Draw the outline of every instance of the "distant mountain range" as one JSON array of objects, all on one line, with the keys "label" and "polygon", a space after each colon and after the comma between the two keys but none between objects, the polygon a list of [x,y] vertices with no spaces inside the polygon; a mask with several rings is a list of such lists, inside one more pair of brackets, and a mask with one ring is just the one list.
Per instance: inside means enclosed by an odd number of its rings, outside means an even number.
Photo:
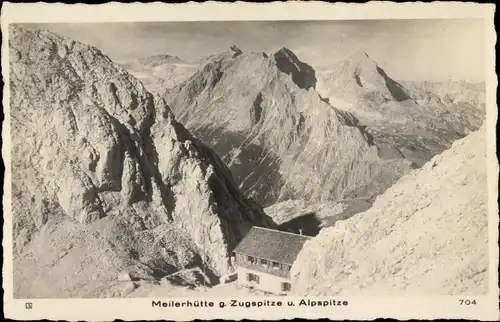
[{"label": "distant mountain range", "polygon": [[421,167],[433,156],[449,148],[452,142],[479,128],[485,116],[484,96],[485,92],[484,84],[469,84],[462,81],[441,83],[421,82],[396,82],[364,52],[357,52],[345,61],[337,63],[329,70],[323,71],[318,76],[318,92],[337,108],[350,112],[365,126],[376,144],[382,147],[390,147],[391,153],[397,153]]},{"label": "distant mountain range", "polygon": [[[484,91],[479,84],[468,84],[464,82],[452,82],[440,84],[395,81],[364,52],[358,52],[329,70],[315,71],[313,67],[303,62],[287,47],[269,55],[262,53],[244,53],[234,46],[233,50],[211,55],[201,61],[199,69],[192,75],[184,74],[179,85],[165,89],[164,96],[175,115],[197,136],[216,151],[229,166],[244,194],[255,199],[265,206],[281,201],[298,198],[310,203],[341,198],[370,197],[380,193],[411,168],[421,166],[433,156],[449,148],[453,141],[478,128],[484,118]],[[343,144],[350,144],[357,140],[375,151],[375,157],[367,159],[349,148],[339,148]],[[351,129],[358,133],[356,140],[349,135],[349,143],[337,131],[332,119],[339,119],[342,129]]]},{"label": "distant mountain range", "polygon": [[284,200],[299,198],[311,203],[342,198],[376,195],[384,190],[400,177],[412,169],[411,163],[398,155],[382,158],[378,147],[372,143],[370,138],[353,115],[334,108],[322,99],[314,89],[315,73],[310,66],[301,62],[290,50],[284,48],[271,55],[260,53],[243,53],[238,50],[229,50],[211,58],[202,68],[182,84],[166,90],[164,98],[178,119],[219,155],[227,163],[244,194],[266,206]]}]

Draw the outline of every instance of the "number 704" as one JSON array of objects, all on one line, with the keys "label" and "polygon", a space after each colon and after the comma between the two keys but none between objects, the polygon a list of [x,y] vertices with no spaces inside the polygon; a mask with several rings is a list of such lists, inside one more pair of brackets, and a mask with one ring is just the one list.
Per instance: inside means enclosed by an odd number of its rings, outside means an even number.
[{"label": "number 704", "polygon": [[475,299],[469,300],[471,299],[460,299],[459,302],[460,305],[474,305],[476,304],[476,300]]}]

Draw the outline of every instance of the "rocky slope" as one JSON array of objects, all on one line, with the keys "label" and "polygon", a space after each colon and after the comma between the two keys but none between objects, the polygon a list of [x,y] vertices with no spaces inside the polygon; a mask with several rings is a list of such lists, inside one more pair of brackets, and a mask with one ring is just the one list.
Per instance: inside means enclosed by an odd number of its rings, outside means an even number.
[{"label": "rocky slope", "polygon": [[10,107],[12,146],[12,192],[15,297],[118,296],[134,287],[130,280],[150,279],[187,267],[200,266],[213,278],[228,271],[230,251],[253,224],[273,227],[273,223],[258,206],[241,195],[228,169],[212,151],[193,137],[174,117],[161,98],[154,99],[141,83],[97,49],[45,31],[28,31],[12,25],[9,31],[10,71]]},{"label": "rocky slope", "polygon": [[183,82],[195,73],[201,65],[198,62],[192,63],[185,62],[176,56],[164,55],[155,55],[127,61],[120,63],[127,71],[142,82],[149,92],[156,94],[164,93],[165,89],[173,87]]},{"label": "rocky slope", "polygon": [[311,66],[299,60],[297,56],[293,52],[287,48],[282,48],[273,54],[273,58],[279,70],[291,76],[295,84],[301,88],[307,89],[311,88],[315,88],[317,79],[316,81],[315,70]]},{"label": "rocky slope", "polygon": [[484,101],[484,88],[463,82],[450,82],[442,84],[407,82],[399,83],[388,76],[382,68],[365,53],[357,52],[344,61],[338,63],[329,70],[318,73],[317,91],[333,105],[356,116],[373,138],[374,142],[381,147],[391,147],[387,153],[398,153],[420,166],[436,155],[449,148],[452,142],[479,128],[485,116]]},{"label": "rocky slope", "polygon": [[476,83],[468,83],[464,81],[431,82],[425,81],[421,82],[409,81],[402,81],[401,83],[407,90],[411,98],[419,105],[426,105],[426,104],[438,106],[444,105],[448,107],[455,106],[467,105],[471,108],[485,109],[485,92],[486,90],[484,82]]},{"label": "rocky slope", "polygon": [[423,167],[402,178],[377,199],[371,209],[347,220],[337,222],[335,226],[324,229],[314,238],[306,243],[292,269],[295,291],[301,295],[323,295],[346,294],[364,295],[441,294],[484,294],[487,290],[488,241],[487,236],[487,204],[486,147],[485,128],[481,129],[454,143],[452,148],[435,157]]},{"label": "rocky slope", "polygon": [[357,120],[351,115],[336,109],[324,101],[313,88],[316,82],[314,70],[308,65],[299,61],[291,51],[285,48],[269,56],[264,53],[245,53],[233,46],[231,50],[208,57],[205,65],[185,82],[167,91],[164,97],[176,117],[226,161],[242,191],[265,205],[288,199],[303,199],[308,203],[379,194],[410,169],[412,164],[396,153],[388,155],[372,144],[371,139],[357,124]]}]

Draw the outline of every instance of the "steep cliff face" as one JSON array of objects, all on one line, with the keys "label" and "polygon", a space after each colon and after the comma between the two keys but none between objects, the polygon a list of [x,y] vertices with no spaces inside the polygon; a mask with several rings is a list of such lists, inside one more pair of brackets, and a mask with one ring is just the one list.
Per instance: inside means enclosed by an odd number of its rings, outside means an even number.
[{"label": "steep cliff face", "polygon": [[451,82],[440,84],[409,82],[399,83],[386,74],[382,68],[365,53],[357,52],[344,61],[337,63],[330,69],[317,73],[317,91],[337,108],[350,112],[364,125],[376,144],[384,150],[386,155],[399,154],[421,166],[435,155],[449,148],[453,142],[478,129],[484,119],[484,94],[479,86],[472,86],[463,82]]},{"label": "steep cliff face", "polygon": [[377,199],[372,208],[347,220],[337,222],[334,227],[324,229],[314,238],[305,244],[292,270],[296,293],[301,295],[364,294],[390,295],[415,294],[484,294],[487,290],[488,243],[487,236],[487,201],[489,197],[487,190],[485,126],[479,130],[454,143],[452,148],[435,157],[423,167],[402,178]]},{"label": "steep cliff face", "polygon": [[[37,268],[40,272],[32,278],[51,280],[51,271],[60,259],[50,262],[51,252],[43,247],[61,249],[65,233],[76,236],[65,255],[83,270],[90,270],[81,262],[93,257],[91,244],[106,251],[101,259],[118,269],[122,263],[135,263],[141,267],[164,272],[192,265],[202,265],[215,274],[225,273],[230,266],[229,259],[230,251],[251,225],[273,226],[272,222],[258,206],[241,195],[228,169],[212,151],[193,137],[173,116],[161,98],[154,98],[142,84],[97,49],[45,31],[27,31],[17,26],[11,26],[9,37],[10,63],[10,106],[12,149],[13,230],[15,258],[16,281],[30,280],[29,264],[32,260],[51,263]],[[19,295],[35,295],[40,290],[20,281]],[[99,238],[85,234],[94,226]],[[60,292],[72,293],[66,284]],[[114,247],[106,247],[115,236]],[[121,247],[127,250],[121,253],[115,250]]]},{"label": "steep cliff face", "polygon": [[252,225],[258,225],[274,227],[273,221],[267,217],[256,203],[243,197],[237,187],[227,167],[213,151],[194,138],[190,134],[181,124],[176,122],[168,107],[161,100],[162,104],[156,104],[157,118],[151,129],[151,135],[157,161],[155,164],[160,176],[161,181],[168,190],[162,199],[173,201],[171,216],[174,223],[189,233],[193,240],[209,258],[209,260],[217,273],[227,273],[227,269],[230,264],[228,260],[233,249]]},{"label": "steep cliff face", "polygon": [[301,198],[309,202],[378,194],[411,168],[411,164],[397,155],[383,159],[379,157],[379,149],[370,143],[370,138],[356,125],[357,121],[352,115],[338,110],[323,101],[311,87],[314,83],[314,73],[286,48],[269,57],[263,53],[244,53],[234,48],[229,51],[212,56],[202,68],[184,83],[167,91],[165,97],[174,114],[194,133],[210,146],[226,161],[241,189],[248,196],[252,196],[265,206],[281,200]]},{"label": "steep cliff face", "polygon": [[316,84],[315,70],[309,65],[299,60],[297,56],[288,48],[284,47],[279,50],[273,54],[273,57],[276,62],[276,64],[281,71],[291,76],[295,84],[304,89],[315,88]]}]

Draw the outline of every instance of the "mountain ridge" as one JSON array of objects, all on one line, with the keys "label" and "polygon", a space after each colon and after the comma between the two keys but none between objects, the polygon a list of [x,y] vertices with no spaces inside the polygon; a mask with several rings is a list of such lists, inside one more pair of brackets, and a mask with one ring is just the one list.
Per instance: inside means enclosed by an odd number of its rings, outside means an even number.
[{"label": "mountain ridge", "polygon": [[[278,200],[285,200],[303,194],[309,199],[316,201],[338,197],[344,194],[343,189],[367,189],[369,194],[386,186],[387,182],[368,187],[373,181],[363,181],[365,176],[377,177],[383,169],[391,182],[402,172],[409,171],[411,164],[399,158],[379,159],[377,148],[370,143],[355,117],[328,104],[310,87],[306,91],[294,82],[301,77],[311,75],[306,67],[298,70],[295,60],[287,51],[282,49],[277,56],[253,52],[247,53],[228,51],[215,55],[196,73],[183,83],[166,91],[164,97],[176,116],[227,161],[242,189],[247,192],[247,196],[256,196],[252,191],[260,190],[260,203],[267,205]],[[239,172],[236,162],[245,162],[247,157],[237,158],[238,154],[253,151],[251,155],[258,155],[255,165],[244,164],[239,168],[251,168],[268,162],[262,173]],[[342,158],[340,151],[352,151],[351,157]],[[330,182],[324,176],[325,171],[333,177]],[[265,187],[261,181],[273,178],[265,184],[275,187]],[[388,174],[390,167],[394,167],[396,174]],[[349,187],[352,181],[361,186]],[[360,172],[346,170],[359,167]],[[327,190],[321,194],[311,190]],[[273,191],[282,191],[278,194],[269,195]],[[283,68],[293,68],[283,72]],[[320,147],[324,142],[327,147]]]}]

